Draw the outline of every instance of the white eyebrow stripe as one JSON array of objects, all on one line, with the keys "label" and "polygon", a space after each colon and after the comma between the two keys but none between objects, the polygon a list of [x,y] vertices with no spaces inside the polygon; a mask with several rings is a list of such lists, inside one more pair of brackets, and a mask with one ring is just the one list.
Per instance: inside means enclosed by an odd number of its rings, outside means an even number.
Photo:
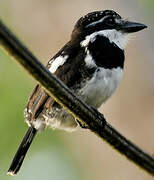
[{"label": "white eyebrow stripe", "polygon": [[106,17],[106,16],[97,21],[93,22],[86,26],[86,28],[91,27],[89,26],[94,26],[99,23],[103,22],[103,21]]}]

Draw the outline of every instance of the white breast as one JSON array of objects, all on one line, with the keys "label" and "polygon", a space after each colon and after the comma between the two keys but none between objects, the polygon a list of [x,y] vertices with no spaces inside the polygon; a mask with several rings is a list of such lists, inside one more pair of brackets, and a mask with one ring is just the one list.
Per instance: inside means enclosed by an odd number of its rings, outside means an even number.
[{"label": "white breast", "polygon": [[79,92],[80,97],[81,95],[82,100],[86,102],[88,104],[97,108],[101,106],[101,104],[105,102],[115,91],[119,85],[122,79],[123,71],[120,67],[117,68],[110,69],[98,68],[98,70],[97,70],[92,78],[86,82]]}]

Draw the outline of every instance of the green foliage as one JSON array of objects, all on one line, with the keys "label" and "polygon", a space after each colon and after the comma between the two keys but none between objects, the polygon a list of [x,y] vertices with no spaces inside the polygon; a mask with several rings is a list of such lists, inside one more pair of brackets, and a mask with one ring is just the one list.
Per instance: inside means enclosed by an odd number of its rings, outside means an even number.
[{"label": "green foliage", "polygon": [[[0,50],[0,162],[1,166],[0,171],[0,177],[6,180],[12,178],[8,176],[7,177],[6,173],[8,169],[15,152],[16,152],[17,148],[27,129],[27,125],[24,122],[23,112],[29,95],[35,85],[35,83],[25,71]],[[33,180],[36,179],[38,180],[40,172],[36,173],[38,168],[42,169],[42,176],[39,178],[44,177],[49,178],[53,173],[50,167],[54,166],[53,172],[57,168],[61,169],[61,174],[54,172],[54,179],[76,179],[75,177],[79,176],[76,171],[77,167],[74,167],[72,158],[69,153],[69,150],[65,147],[62,139],[61,138],[60,132],[50,130],[43,133],[37,136],[33,143],[24,163],[20,173],[13,179],[26,179],[30,176],[27,174],[32,174],[32,169],[28,168],[32,164],[37,166],[34,169]],[[42,160],[47,166],[41,164]],[[46,160],[50,159],[50,161]],[[48,171],[48,175],[46,174]]]},{"label": "green foliage", "polygon": [[147,0],[149,1],[145,0],[137,0],[138,4],[139,4],[144,7],[145,13],[147,10],[147,14],[150,14],[150,16],[154,17],[154,10],[153,12],[154,6],[154,1],[152,0]]}]

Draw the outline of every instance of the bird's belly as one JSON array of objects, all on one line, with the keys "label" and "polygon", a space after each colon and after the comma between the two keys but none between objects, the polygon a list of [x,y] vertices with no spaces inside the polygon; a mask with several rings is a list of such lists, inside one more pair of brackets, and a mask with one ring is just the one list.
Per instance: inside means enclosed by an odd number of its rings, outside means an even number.
[{"label": "bird's belly", "polygon": [[98,68],[95,73],[93,77],[85,83],[81,89],[79,91],[79,95],[83,101],[85,101],[87,104],[92,106],[96,108],[100,107],[102,103],[104,103],[115,91],[119,85],[121,81],[123,73],[123,71],[119,66],[118,68],[106,69],[102,68]]},{"label": "bird's belly", "polygon": [[[104,102],[114,93],[121,81],[122,77],[123,71],[121,68],[117,68],[109,69],[99,68],[91,79],[86,81],[78,92],[75,92],[79,97],[89,105],[94,107],[97,108]],[[41,115],[37,120],[38,121],[33,121],[33,124],[35,128],[41,131],[44,127],[48,127],[62,129],[67,131],[71,131],[76,130],[78,125],[76,122],[74,117],[64,109],[62,108],[50,108],[52,109],[48,112],[46,111],[42,113],[42,117]]]}]

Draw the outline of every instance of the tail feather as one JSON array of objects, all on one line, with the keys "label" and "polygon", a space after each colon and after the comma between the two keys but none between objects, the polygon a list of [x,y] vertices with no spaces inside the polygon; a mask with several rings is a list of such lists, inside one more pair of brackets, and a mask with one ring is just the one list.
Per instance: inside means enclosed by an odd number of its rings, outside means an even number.
[{"label": "tail feather", "polygon": [[16,153],[9,169],[7,174],[12,175],[18,174],[17,173],[19,170],[22,164],[28,150],[37,132],[37,130],[33,127],[29,127],[29,128],[26,133]]}]

